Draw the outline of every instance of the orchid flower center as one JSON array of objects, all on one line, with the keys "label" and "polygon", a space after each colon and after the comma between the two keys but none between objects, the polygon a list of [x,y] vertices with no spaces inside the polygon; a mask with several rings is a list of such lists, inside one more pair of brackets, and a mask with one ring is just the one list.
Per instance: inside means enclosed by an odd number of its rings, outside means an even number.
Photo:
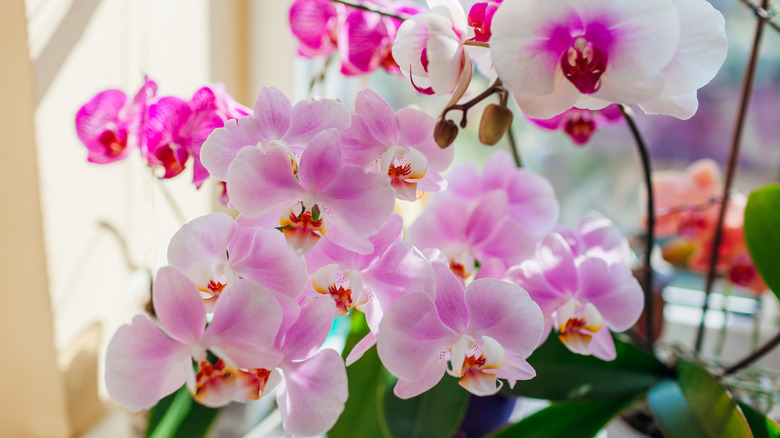
[{"label": "orchid flower center", "polygon": [[322,267],[315,272],[313,276],[312,283],[313,287],[318,293],[331,296],[336,303],[337,310],[335,315],[340,316],[348,314],[348,309],[365,303],[368,298],[363,292],[363,284],[361,279],[353,270],[348,270],[340,274],[337,271],[338,265],[334,264],[330,264]]},{"label": "orchid flower center", "polygon": [[581,36],[574,39],[571,45],[561,58],[561,65],[564,75],[581,93],[590,94],[597,92],[601,85],[600,79],[606,68],[607,64],[607,55],[584,37]]},{"label": "orchid flower center", "polygon": [[291,248],[300,254],[308,252],[326,232],[324,222],[319,206],[315,204],[313,208],[308,211],[302,203],[300,213],[295,213],[295,206],[293,206],[283,212],[280,219],[280,227],[277,228],[283,232],[288,243]]},{"label": "orchid flower center", "polygon": [[572,351],[576,353],[585,355],[589,354],[589,345],[594,334],[600,330],[603,324],[603,319],[601,315],[593,304],[589,303],[583,306],[573,298],[557,310],[555,315],[558,322],[559,334],[559,339]]},{"label": "orchid flower center", "polygon": [[126,130],[121,128],[116,131],[109,129],[102,132],[98,138],[99,143],[105,148],[106,154],[110,157],[114,157],[120,155],[125,149],[127,145],[127,134]]},{"label": "orchid flower center", "polygon": [[210,399],[217,398],[234,387],[237,371],[228,367],[224,360],[219,359],[216,364],[212,364],[208,361],[204,360],[199,363],[199,370],[195,377],[194,389],[191,391],[195,400],[208,405]]},{"label": "orchid flower center", "polygon": [[390,179],[391,185],[396,192],[398,198],[410,201],[415,201],[417,192],[417,182],[425,176],[427,171],[427,159],[422,153],[412,148],[407,149],[399,146],[394,146],[387,150],[381,157],[381,168],[385,170]]},{"label": "orchid flower center", "polygon": [[489,395],[497,392],[504,383],[497,381],[495,372],[485,372],[485,370],[496,370],[501,368],[504,363],[505,356],[503,347],[495,340],[487,336],[482,336],[482,343],[477,343],[469,336],[465,336],[458,340],[451,350],[451,363],[452,369],[447,373],[460,378],[459,384],[475,395]]},{"label": "orchid flower center", "polygon": [[587,116],[585,111],[572,111],[564,126],[564,130],[572,139],[576,144],[580,145],[586,143],[596,129],[596,125],[593,119]]}]

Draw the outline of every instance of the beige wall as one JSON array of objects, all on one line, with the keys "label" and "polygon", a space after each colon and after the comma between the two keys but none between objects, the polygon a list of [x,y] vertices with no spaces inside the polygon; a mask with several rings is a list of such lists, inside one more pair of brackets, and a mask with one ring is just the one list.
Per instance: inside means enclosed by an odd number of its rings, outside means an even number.
[{"label": "beige wall", "polygon": [[0,273],[5,282],[5,305],[0,308],[0,346],[6,359],[0,366],[4,376],[0,416],[4,437],[54,437],[78,435],[105,412],[96,392],[98,362],[113,331],[139,311],[149,292],[142,269],[163,266],[168,240],[181,224],[160,188],[164,185],[188,220],[212,210],[215,197],[209,187],[197,192],[185,176],[162,183],[152,176],[136,152],[123,162],[104,166],[86,163],[86,152],[79,143],[73,126],[76,110],[94,94],[108,88],[120,88],[132,96],[146,72],[160,84],[160,94],[188,98],[200,85],[222,80],[236,98],[251,107],[259,85],[274,85],[287,91],[291,90],[293,45],[285,27],[286,2],[238,0],[3,0],[0,4],[0,81],[3,99],[0,121],[0,157],[7,166],[2,174],[0,236],[3,247]]}]

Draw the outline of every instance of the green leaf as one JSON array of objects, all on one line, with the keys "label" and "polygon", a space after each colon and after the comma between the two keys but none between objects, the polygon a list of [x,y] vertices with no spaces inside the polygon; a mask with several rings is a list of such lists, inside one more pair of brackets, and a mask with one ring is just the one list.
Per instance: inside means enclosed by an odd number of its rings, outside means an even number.
[{"label": "green leaf", "polygon": [[744,402],[738,400],[737,402],[742,411],[755,438],[776,438],[780,437],[780,426],[772,420],[767,417],[763,414]]},{"label": "green leaf", "polygon": [[750,193],[745,212],[744,231],[746,243],[755,266],[770,289],[780,298],[780,270],[777,263],[778,249],[780,245],[780,184],[765,187]]},{"label": "green leaf", "polygon": [[[381,405],[381,399],[384,393],[385,371],[376,352],[376,347],[368,351],[356,362],[347,367],[349,395],[344,411],[335,425],[328,433],[328,437],[335,438],[349,438],[357,436],[369,436],[378,437],[383,435],[379,418]],[[368,332],[363,314],[355,311],[352,315],[352,328],[344,350],[345,357],[352,349]]]},{"label": "green leaf", "polygon": [[537,377],[527,381],[518,381],[511,393],[522,396],[560,401],[582,401],[631,397],[643,392],[663,379],[673,375],[672,371],[647,352],[619,339],[615,339],[617,358],[612,361],[606,361],[590,356],[585,356],[573,353],[553,333],[527,360],[537,372]]},{"label": "green leaf", "polygon": [[216,418],[220,410],[206,407],[194,401],[186,387],[182,387],[179,391],[174,393],[163,399],[151,410],[145,437],[150,438],[201,438],[205,436]]},{"label": "green leaf", "polygon": [[468,392],[457,384],[458,380],[446,374],[438,385],[430,390],[414,398],[402,400],[393,395],[393,384],[388,384],[385,391],[384,400],[384,420],[386,429],[392,437],[401,438],[449,438],[456,432],[461,423],[466,411],[470,396]]},{"label": "green leaf", "polygon": [[529,437],[540,438],[556,438],[560,437],[573,438],[592,438],[616,415],[629,405],[633,401],[633,397],[610,399],[573,403],[566,403],[554,404],[512,425],[508,426],[492,435],[491,438]]},{"label": "green leaf", "polygon": [[667,380],[651,389],[648,395],[648,401],[662,429],[669,438],[697,438],[701,437],[714,438],[726,437],[731,438],[752,437],[744,416],[734,400],[709,372],[695,364],[687,361],[680,361],[677,366],[678,381]]}]

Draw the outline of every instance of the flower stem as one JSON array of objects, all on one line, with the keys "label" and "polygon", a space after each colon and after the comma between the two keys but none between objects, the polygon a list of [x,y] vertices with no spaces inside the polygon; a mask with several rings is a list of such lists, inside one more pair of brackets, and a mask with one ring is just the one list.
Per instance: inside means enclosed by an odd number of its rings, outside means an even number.
[{"label": "flower stem", "polygon": [[780,33],[780,26],[772,20],[777,12],[776,6],[774,6],[768,10],[767,10],[766,6],[759,7],[749,0],[740,0],[740,2],[744,4],[750,8],[758,18],[765,22],[774,29]]},{"label": "flower stem", "polygon": [[652,174],[650,158],[648,149],[628,108],[623,105],[618,105],[622,115],[626,121],[635,140],[640,157],[642,165],[647,195],[647,229],[645,239],[645,250],[643,256],[642,272],[644,273],[645,322],[646,338],[648,348],[653,351],[655,336],[654,330],[653,287],[653,271],[651,261],[654,242],[655,215],[654,196],[651,178]]},{"label": "flower stem", "polygon": [[723,370],[721,376],[729,375],[751,364],[780,344],[780,331],[778,334],[766,343],[733,365]]},{"label": "flower stem", "polygon": [[479,41],[467,40],[463,42],[464,47],[465,46],[473,46],[489,48],[490,46],[489,42],[483,41]]},{"label": "flower stem", "polygon": [[[709,306],[708,301],[715,281],[719,252],[722,240],[725,214],[729,201],[729,194],[733,181],[737,165],[740,148],[740,143],[750,97],[754,81],[760,43],[766,19],[758,19],[751,52],[742,85],[740,104],[730,150],[722,197],[723,201],[720,206],[711,252],[705,286],[705,297],[702,309],[701,321],[698,329],[694,348],[697,355],[701,352],[707,311]],[[761,8],[766,9],[768,5],[768,0],[762,0]]]},{"label": "flower stem", "polygon": [[514,136],[513,131],[511,125],[507,131],[507,136],[512,154],[517,168],[522,168],[523,166],[522,161],[520,156],[519,149]]},{"label": "flower stem", "polygon": [[409,17],[400,15],[395,13],[389,12],[380,8],[359,4],[344,0],[329,0],[332,2],[342,4],[353,8],[375,13],[392,18],[400,20],[405,20]]},{"label": "flower stem", "polygon": [[467,112],[475,105],[496,93],[502,94],[502,102],[505,102],[508,94],[508,90],[504,88],[501,80],[497,79],[493,84],[484,91],[470,100],[464,103],[452,105],[444,109],[444,110],[439,118],[444,119],[449,111],[458,110],[462,112],[462,117],[459,124],[461,128],[465,128],[467,125]]}]

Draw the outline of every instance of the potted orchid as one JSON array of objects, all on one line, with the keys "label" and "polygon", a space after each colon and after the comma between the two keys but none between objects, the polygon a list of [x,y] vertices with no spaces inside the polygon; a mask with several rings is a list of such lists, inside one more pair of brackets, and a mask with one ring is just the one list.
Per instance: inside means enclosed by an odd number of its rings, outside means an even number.
[{"label": "potted orchid", "polygon": [[[148,77],[133,99],[117,89],[99,93],[79,110],[75,125],[93,163],[111,163],[137,150],[161,178],[174,178],[190,166],[196,188],[211,178],[221,186],[221,200],[236,214],[214,213],[188,221],[170,240],[167,265],[155,272],[150,310],[118,330],[107,348],[105,382],[112,399],[132,411],[151,410],[146,436],[205,436],[220,407],[274,395],[285,436],[594,436],[616,416],[647,419],[642,431],[653,436],[716,437],[780,436],[780,427],[746,399],[731,393],[729,379],[780,342],[780,335],[742,360],[716,365],[701,358],[702,326],[693,351],[658,354],[653,259],[657,237],[680,236],[684,244],[667,242],[665,253],[706,274],[705,294],[722,278],[757,291],[780,292],[774,249],[780,246],[779,186],[768,186],[744,197],[731,191],[762,30],[772,23],[769,5],[749,5],[756,15],[755,40],[746,73],[725,181],[721,183],[713,162],[697,162],[685,173],[653,174],[648,149],[632,114],[636,110],[688,120],[698,109],[697,91],[711,81],[726,58],[725,19],[707,0],[656,0],[649,2],[586,0],[472,2],[467,10],[455,0],[428,0],[426,5],[385,0],[295,0],[290,10],[290,24],[303,57],[335,60],[344,75],[366,75],[383,68],[421,95],[449,95],[449,101],[434,116],[412,106],[396,110],[371,88],[359,91],[352,106],[330,98],[292,102],[277,88],[262,88],[252,109],[236,103],[221,86],[205,86],[188,99],[157,96],[157,84]],[[625,123],[636,143],[646,190],[642,242],[633,252],[621,229],[603,215],[587,215],[569,228],[559,223],[561,206],[550,181],[524,167],[512,131],[521,114],[536,126],[563,130],[580,146],[603,124]],[[510,151],[494,151],[482,169],[469,164],[453,167],[454,148],[469,147],[459,136],[468,123],[477,124],[479,141],[489,146],[506,140]],[[549,405],[522,419],[507,419],[518,396],[549,400]],[[475,93],[474,76],[487,77],[490,85]],[[401,213],[411,205],[419,207],[418,218]],[[341,335],[337,350],[322,344]]]}]

